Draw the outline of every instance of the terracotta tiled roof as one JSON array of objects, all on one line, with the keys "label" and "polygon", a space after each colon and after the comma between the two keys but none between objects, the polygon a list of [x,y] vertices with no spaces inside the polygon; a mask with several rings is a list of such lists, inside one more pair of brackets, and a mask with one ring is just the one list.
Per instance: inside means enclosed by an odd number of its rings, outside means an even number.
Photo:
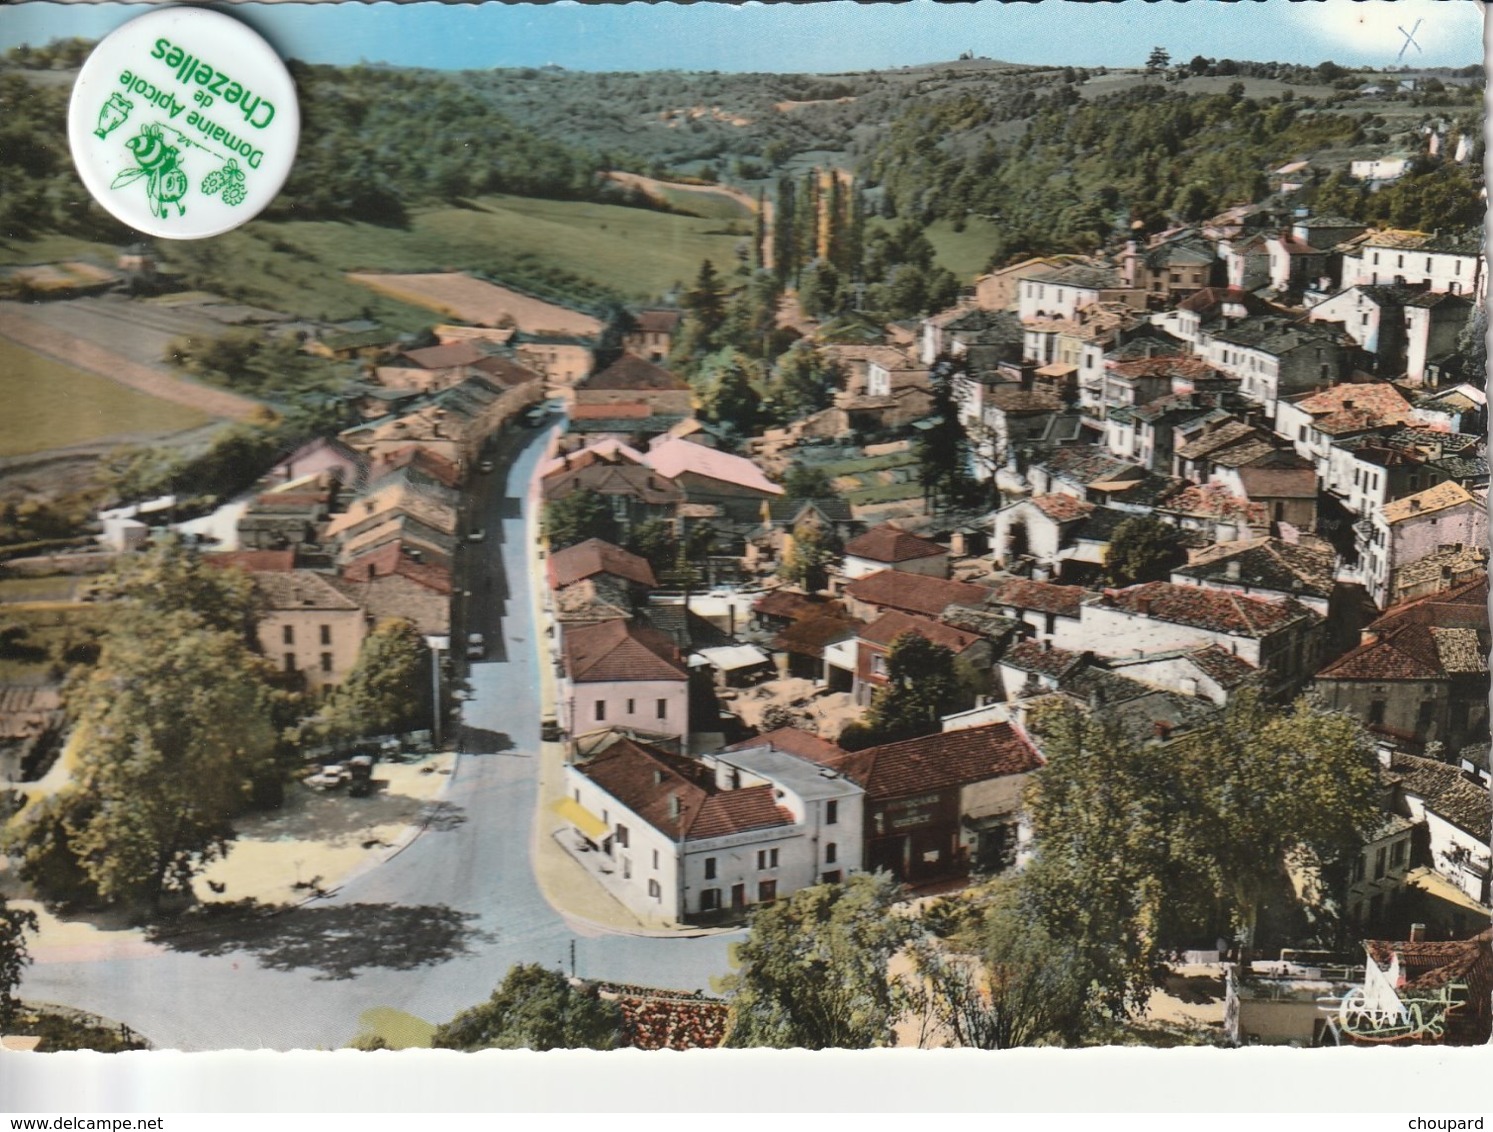
[{"label": "terracotta tiled roof", "polygon": [[688,674],[672,641],[662,633],[620,619],[567,630],[562,634],[566,673],[573,682],[650,681],[684,681]]},{"label": "terracotta tiled roof", "polygon": [[1215,644],[1191,651],[1189,658],[1209,677],[1225,690],[1232,690],[1256,675],[1258,670],[1253,665]]},{"label": "terracotta tiled roof", "polygon": [[772,643],[773,648],[806,656],[822,657],[825,647],[834,643],[855,638],[859,633],[863,623],[842,612],[817,614],[796,620],[777,634]]},{"label": "terracotta tiled roof", "polygon": [[1084,662],[1081,654],[1049,646],[1035,640],[1024,640],[1009,647],[1002,657],[1000,663],[1028,672],[1036,673],[1059,679],[1076,666]]},{"label": "terracotta tiled roof", "polygon": [[1009,723],[1003,722],[980,727],[946,732],[865,749],[842,757],[828,763],[864,789],[870,799],[885,800],[1030,772],[1043,765],[1036,749]]},{"label": "terracotta tiled roof", "polygon": [[584,390],[635,390],[658,391],[688,391],[689,387],[685,381],[664,368],[630,353],[625,353],[612,364],[578,383],[577,388]]},{"label": "terracotta tiled roof", "polygon": [[1386,503],[1380,511],[1385,522],[1393,524],[1428,515],[1453,507],[1473,502],[1473,496],[1459,484],[1449,481],[1417,493]]},{"label": "terracotta tiled roof", "polygon": [[443,593],[425,586],[405,575],[394,573],[381,575],[371,580],[351,580],[345,576],[328,578],[331,583],[359,606],[376,622],[400,619],[410,621],[421,635],[444,635],[450,633],[450,591]]},{"label": "terracotta tiled roof", "polygon": [[1014,382],[993,387],[987,396],[987,402],[993,407],[1003,412],[1011,413],[1030,412],[1057,412],[1063,408],[1063,401],[1058,395],[1044,390],[1026,390]]},{"label": "terracotta tiled roof", "polygon": [[636,318],[638,330],[647,333],[672,333],[676,331],[682,319],[682,312],[674,309],[650,309],[639,312]]},{"label": "terracotta tiled roof", "polygon": [[990,592],[987,587],[973,584],[924,576],[893,570],[883,570],[852,581],[845,588],[845,593],[855,599],[877,607],[936,617],[949,605],[958,604],[981,605]]},{"label": "terracotta tiled roof", "polygon": [[915,633],[935,644],[943,646],[957,655],[983,639],[976,634],[961,630],[932,619],[910,615],[897,611],[889,611],[861,630],[860,639],[869,643],[888,647],[898,638],[907,633]]},{"label": "terracotta tiled roof", "polygon": [[[1296,592],[1327,598],[1333,590],[1335,557],[1332,553],[1267,537],[1262,538],[1219,544],[1196,555],[1186,565],[1175,570],[1173,574],[1196,579],[1203,583],[1238,584],[1284,592]],[[1237,574],[1230,575],[1231,563]]]},{"label": "terracotta tiled roof", "polygon": [[1479,634],[1486,634],[1489,626],[1487,608],[1488,584],[1485,576],[1459,587],[1394,606],[1365,629],[1365,642],[1317,674],[1319,679],[1344,680],[1396,680],[1444,678],[1456,674],[1477,674],[1487,671],[1484,654],[1479,645]]},{"label": "terracotta tiled roof", "polygon": [[1231,522],[1243,522],[1253,526],[1264,526],[1268,521],[1268,508],[1263,504],[1235,496],[1222,484],[1191,485],[1165,501],[1157,510],[1186,517]]},{"label": "terracotta tiled roof", "polygon": [[1289,468],[1246,466],[1238,469],[1238,475],[1248,497],[1254,500],[1285,498],[1306,498],[1316,500],[1318,489],[1315,470],[1311,467]]},{"label": "terracotta tiled roof", "polygon": [[541,379],[541,375],[532,369],[518,362],[500,355],[493,355],[472,363],[472,368],[504,388],[511,388]]},{"label": "terracotta tiled roof", "polygon": [[1183,459],[1197,459],[1239,443],[1263,436],[1260,430],[1244,421],[1229,420],[1213,428],[1200,432],[1175,450],[1175,455]]},{"label": "terracotta tiled roof", "polygon": [[461,480],[461,471],[455,463],[419,445],[409,445],[383,452],[370,463],[368,481],[372,484],[402,468],[411,467],[449,488],[456,488]]},{"label": "terracotta tiled roof", "polygon": [[1045,515],[1058,522],[1063,522],[1081,519],[1092,513],[1096,505],[1080,500],[1073,496],[1061,493],[1053,493],[1044,495],[1033,496],[1029,501]]},{"label": "terracotta tiled roof", "polygon": [[623,403],[589,404],[578,404],[571,406],[568,416],[571,421],[602,420],[644,419],[653,415],[653,408],[645,402],[625,402]]},{"label": "terracotta tiled roof", "polygon": [[578,490],[592,490],[604,495],[618,495],[631,496],[646,504],[658,506],[671,506],[683,501],[683,492],[678,486],[645,467],[591,463],[569,472],[551,473],[542,480],[542,490],[546,501],[561,499]]},{"label": "terracotta tiled roof", "polygon": [[435,592],[448,595],[451,591],[451,577],[449,568],[442,564],[418,560],[410,554],[401,541],[393,540],[359,554],[348,557],[341,565],[341,576],[349,581],[364,582],[371,576],[378,577],[393,575],[403,576]]},{"label": "terracotta tiled roof", "polygon": [[1392,758],[1390,773],[1400,789],[1423,799],[1427,808],[1486,842],[1493,825],[1493,803],[1488,788],[1472,779],[1458,767],[1432,759],[1396,753]]},{"label": "terracotta tiled roof", "polygon": [[946,548],[935,542],[919,537],[888,522],[875,527],[848,541],[844,548],[844,554],[887,563],[898,563],[947,554]]},{"label": "terracotta tiled roof", "polygon": [[646,458],[647,463],[661,476],[672,480],[686,473],[761,492],[766,495],[782,495],[784,489],[767,478],[761,469],[751,460],[697,444],[682,438],[673,438],[651,449]]},{"label": "terracotta tiled roof", "polygon": [[1106,592],[1101,600],[1106,606],[1161,621],[1251,638],[1264,638],[1298,621],[1316,622],[1322,620],[1317,614],[1291,599],[1273,600],[1198,587],[1161,582],[1154,582]]},{"label": "terracotta tiled roof", "polygon": [[675,756],[624,738],[576,769],[645,821],[674,840],[697,840],[795,824],[793,813],[776,804],[773,786],[767,785],[725,791],[716,787],[710,768],[681,756]]},{"label": "terracotta tiled roof", "polygon": [[1089,592],[1075,586],[1013,578],[999,581],[990,590],[987,604],[1010,606],[1020,609],[1078,618],[1083,600]]},{"label": "terracotta tiled roof", "polygon": [[1296,408],[1316,418],[1322,418],[1346,411],[1359,411],[1386,425],[1403,423],[1411,419],[1411,406],[1393,385],[1387,382],[1369,382],[1336,385],[1289,402]]},{"label": "terracotta tiled roof", "polygon": [[753,612],[768,616],[797,620],[816,615],[825,608],[824,602],[799,591],[787,589],[777,589],[764,594],[753,603]]},{"label": "terracotta tiled roof", "polygon": [[644,587],[653,588],[658,584],[648,560],[596,537],[553,553],[549,560],[549,571],[552,588],[563,588],[583,579],[600,574],[610,574]]},{"label": "terracotta tiled roof", "polygon": [[360,606],[337,589],[323,576],[308,570],[256,572],[252,576],[255,587],[261,598],[261,608],[271,611],[310,610],[356,610]]},{"label": "terracotta tiled roof", "polygon": [[475,343],[469,341],[405,351],[392,360],[395,366],[404,363],[426,370],[444,369],[470,365],[488,357],[488,352]]},{"label": "terracotta tiled roof", "polygon": [[818,763],[824,763],[847,754],[840,747],[809,732],[791,726],[775,729],[726,747],[726,751],[740,751],[766,746]]},{"label": "terracotta tiled roof", "polygon": [[1213,376],[1219,371],[1203,358],[1170,356],[1163,355],[1138,359],[1114,362],[1109,368],[1118,376],[1130,378],[1145,377],[1178,377],[1190,380],[1204,379]]}]

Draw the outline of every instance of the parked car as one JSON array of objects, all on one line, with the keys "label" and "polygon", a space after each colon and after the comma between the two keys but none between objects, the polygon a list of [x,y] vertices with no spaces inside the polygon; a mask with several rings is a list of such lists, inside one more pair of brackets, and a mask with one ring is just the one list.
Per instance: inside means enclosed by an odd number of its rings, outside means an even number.
[{"label": "parked car", "polygon": [[469,659],[482,659],[486,653],[484,635],[478,632],[468,634],[467,641],[467,655]]},{"label": "parked car", "polygon": [[535,405],[526,410],[522,415],[521,422],[525,428],[536,428],[543,424],[549,416],[548,411],[543,405]]},{"label": "parked car", "polygon": [[474,527],[469,531],[468,540],[474,543],[483,541],[485,537],[485,530],[480,527]]},{"label": "parked car", "polygon": [[541,741],[546,742],[558,742],[561,737],[561,730],[557,719],[553,717],[546,717],[541,723]]},{"label": "parked car", "polygon": [[478,468],[479,472],[485,474],[490,473],[494,470],[494,465],[493,461],[485,459],[479,462]]}]

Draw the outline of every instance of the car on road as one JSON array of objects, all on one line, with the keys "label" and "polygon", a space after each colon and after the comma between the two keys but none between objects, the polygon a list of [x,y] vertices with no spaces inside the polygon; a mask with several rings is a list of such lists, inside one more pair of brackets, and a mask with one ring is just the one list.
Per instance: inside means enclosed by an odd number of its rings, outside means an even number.
[{"label": "car on road", "polygon": [[469,659],[483,659],[486,654],[485,639],[482,633],[474,632],[467,635],[467,655]]},{"label": "car on road", "polygon": [[483,474],[491,473],[494,469],[494,465],[493,461],[484,459],[479,463],[478,468],[479,472]]},{"label": "car on road", "polygon": [[470,530],[467,540],[474,543],[483,541],[485,537],[485,530],[480,527],[475,527]]},{"label": "car on road", "polygon": [[527,428],[537,428],[547,420],[549,413],[548,409],[542,405],[535,405],[527,409],[521,416],[521,424]]}]

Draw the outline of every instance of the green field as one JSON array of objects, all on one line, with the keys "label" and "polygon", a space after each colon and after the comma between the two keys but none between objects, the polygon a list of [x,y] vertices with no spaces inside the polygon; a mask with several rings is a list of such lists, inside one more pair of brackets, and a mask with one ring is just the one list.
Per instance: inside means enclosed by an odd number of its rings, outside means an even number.
[{"label": "green field", "polygon": [[[976,217],[967,217],[962,232],[955,232],[953,220],[937,219],[927,226],[924,231],[935,252],[935,263],[956,275],[962,287],[972,286],[976,277],[985,271],[996,245],[996,237],[1000,227],[993,222]],[[877,217],[868,219],[868,228],[891,226],[897,222]]]},{"label": "green field", "polygon": [[750,224],[754,214],[744,203],[734,197],[723,193],[694,191],[663,185],[656,192],[671,206],[707,219]]},{"label": "green field", "polygon": [[[739,241],[750,238],[750,225],[738,221],[735,234],[722,221],[583,202],[489,196],[465,206],[417,211],[406,230],[337,221],[256,222],[214,239],[213,262],[233,266],[232,278],[192,278],[193,284],[304,317],[331,319],[371,317],[396,330],[413,330],[431,323],[430,312],[376,294],[342,277],[346,271],[473,270],[545,295],[534,280],[565,291],[565,275],[593,283],[630,298],[647,300],[693,278],[706,257],[724,268],[732,261]],[[199,274],[213,270],[206,263],[194,265]]]},{"label": "green field", "polygon": [[113,264],[119,249],[111,245],[93,242],[65,235],[47,234],[38,237],[24,240],[0,240],[0,266],[57,262],[74,259],[90,260],[102,265]]},{"label": "green field", "polygon": [[116,436],[175,432],[205,423],[209,418],[197,410],[134,391],[105,378],[86,373],[26,349],[0,337],[0,374],[4,375],[8,394],[4,413],[0,413],[0,456],[16,456]]}]

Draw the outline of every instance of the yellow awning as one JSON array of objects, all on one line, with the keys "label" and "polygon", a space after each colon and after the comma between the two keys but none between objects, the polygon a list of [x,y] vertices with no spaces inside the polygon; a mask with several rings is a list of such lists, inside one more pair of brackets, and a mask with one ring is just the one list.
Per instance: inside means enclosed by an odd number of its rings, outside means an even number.
[{"label": "yellow awning", "polygon": [[561,799],[552,806],[553,811],[567,821],[589,838],[600,839],[608,833],[608,827],[604,822],[572,798],[567,797]]}]

